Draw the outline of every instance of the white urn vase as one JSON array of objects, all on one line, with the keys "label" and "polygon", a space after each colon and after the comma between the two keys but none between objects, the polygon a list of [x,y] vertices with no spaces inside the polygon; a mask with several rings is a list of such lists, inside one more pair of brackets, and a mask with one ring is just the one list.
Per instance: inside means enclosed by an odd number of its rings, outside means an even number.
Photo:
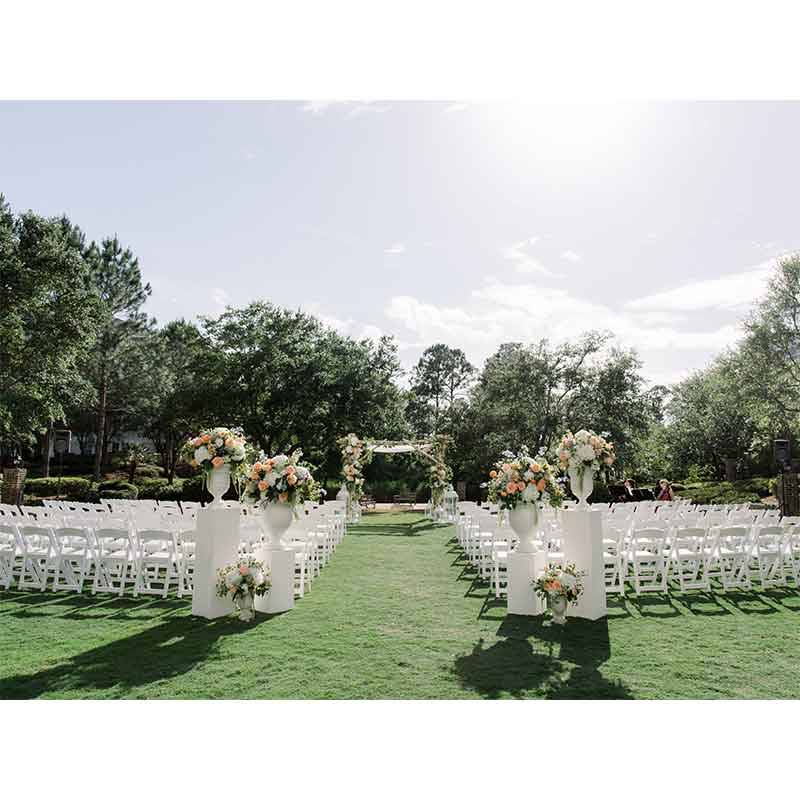
[{"label": "white urn vase", "polygon": [[220,466],[212,469],[207,475],[207,488],[213,499],[208,507],[222,507],[222,498],[228,490],[231,482],[231,469],[229,464],[224,464]]},{"label": "white urn vase", "polygon": [[335,498],[338,501],[345,501],[345,502],[349,501],[349,493],[347,489],[345,484],[343,483]]},{"label": "white urn vase", "polygon": [[292,506],[287,503],[275,502],[270,502],[263,505],[263,510],[265,525],[269,538],[268,549],[275,550],[281,550],[286,546],[282,540],[284,535],[291,525],[293,520],[293,511]]},{"label": "white urn vase", "polygon": [[515,508],[508,511],[508,520],[511,527],[520,539],[516,551],[520,553],[535,553],[537,549],[535,534],[539,525],[539,510],[536,503],[520,503]]},{"label": "white urn vase", "polygon": [[587,501],[593,490],[593,472],[591,467],[584,467],[581,474],[576,467],[569,467],[568,473],[570,480],[570,489],[577,499],[579,505],[586,505]]}]

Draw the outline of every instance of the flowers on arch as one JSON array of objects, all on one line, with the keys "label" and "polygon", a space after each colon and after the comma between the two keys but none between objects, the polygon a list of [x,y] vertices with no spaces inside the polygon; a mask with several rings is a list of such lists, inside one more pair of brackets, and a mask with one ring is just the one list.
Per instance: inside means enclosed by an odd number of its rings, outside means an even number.
[{"label": "flowers on arch", "polygon": [[574,434],[570,431],[566,432],[560,441],[557,453],[560,467],[564,472],[574,468],[580,477],[589,468],[593,474],[600,472],[605,473],[613,464],[616,458],[613,443],[592,431],[580,430]]},{"label": "flowers on arch", "polygon": [[245,557],[218,570],[216,585],[216,593],[218,597],[231,599],[239,612],[239,618],[244,621],[252,619],[254,615],[252,608],[252,598],[266,594],[269,590],[271,585],[262,562],[252,557]]},{"label": "flowers on arch", "polygon": [[545,601],[549,598],[564,596],[569,603],[576,603],[583,590],[582,580],[584,573],[578,571],[575,564],[568,564],[564,566],[552,566],[544,571],[538,578],[532,581],[532,585],[537,595]]},{"label": "flowers on arch", "polygon": [[431,489],[431,499],[434,506],[442,505],[444,499],[444,495],[452,480],[452,471],[445,463],[438,463],[431,466],[429,470],[429,477]]},{"label": "flowers on arch", "polygon": [[301,463],[302,451],[298,450],[290,455],[280,454],[267,458],[263,456],[250,467],[245,484],[243,496],[244,502],[253,505],[261,505],[269,503],[285,503],[293,507],[300,505],[306,501],[317,499],[319,490],[308,464]]},{"label": "flowers on arch", "polygon": [[189,439],[182,448],[182,457],[193,466],[201,468],[206,476],[214,470],[226,465],[231,468],[231,476],[237,481],[244,477],[247,469],[247,459],[250,448],[242,430],[238,428],[216,427],[211,429],[203,430],[196,436]]},{"label": "flowers on arch", "polygon": [[544,458],[534,458],[529,455],[527,448],[522,448],[518,454],[507,450],[489,473],[488,494],[489,502],[496,503],[503,509],[510,510],[525,504],[560,506],[563,499],[563,491],[556,481],[551,467]]},{"label": "flowers on arch", "polygon": [[372,452],[366,442],[362,440],[353,432],[337,440],[341,450],[342,464],[342,470],[341,474],[349,495],[353,500],[357,500],[364,494],[364,484],[363,467],[372,460]]}]

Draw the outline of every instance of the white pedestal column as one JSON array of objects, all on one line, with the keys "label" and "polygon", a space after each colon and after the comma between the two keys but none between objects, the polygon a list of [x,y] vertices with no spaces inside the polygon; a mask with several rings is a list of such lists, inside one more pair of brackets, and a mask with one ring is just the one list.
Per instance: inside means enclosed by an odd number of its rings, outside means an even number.
[{"label": "white pedestal column", "polygon": [[217,570],[236,561],[238,556],[240,521],[240,509],[238,503],[225,503],[224,505],[200,509],[197,514],[194,574],[194,588],[192,600],[192,614],[211,619],[231,614],[234,609],[231,599],[217,597],[215,590]]},{"label": "white pedestal column", "polygon": [[539,576],[546,567],[546,556],[544,552],[528,553],[515,552],[509,553],[507,561],[508,579],[508,598],[507,607],[508,613],[524,615],[539,615],[545,612],[545,606],[542,601],[534,591],[532,581]]},{"label": "white pedestal column", "polygon": [[256,610],[265,613],[273,614],[287,611],[294,607],[294,589],[295,553],[293,549],[287,547],[279,548],[264,547],[256,551],[256,558],[262,561],[268,569],[270,574],[271,588],[265,596],[256,597],[254,605]]},{"label": "white pedestal column", "polygon": [[598,510],[569,509],[562,512],[562,522],[564,531],[563,548],[565,563],[574,563],[578,570],[585,573],[583,580],[584,590],[577,603],[568,605],[567,616],[584,618],[592,620],[599,619],[607,615],[603,554],[602,512]]}]

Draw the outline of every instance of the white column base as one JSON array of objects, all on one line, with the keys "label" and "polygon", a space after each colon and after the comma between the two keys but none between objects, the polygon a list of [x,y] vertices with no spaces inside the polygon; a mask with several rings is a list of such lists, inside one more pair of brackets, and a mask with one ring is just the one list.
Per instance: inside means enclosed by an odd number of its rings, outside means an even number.
[{"label": "white column base", "polygon": [[537,578],[546,567],[546,557],[544,552],[526,553],[514,552],[509,553],[507,561],[508,579],[508,596],[507,609],[509,614],[530,615],[539,615],[544,613],[545,605],[535,592],[532,585],[532,581]]},{"label": "white column base", "polygon": [[567,616],[596,620],[606,616],[607,612],[603,554],[602,511],[587,509],[568,509],[562,513],[562,522],[564,530],[563,547],[565,563],[574,563],[579,571],[585,572],[583,579],[584,590],[577,603],[568,605]]},{"label": "white column base", "polygon": [[272,614],[284,612],[294,607],[294,591],[295,551],[290,548],[268,548],[262,548],[256,552],[256,558],[264,563],[270,574],[271,588],[266,595],[255,598],[254,606],[257,611]]},{"label": "white column base", "polygon": [[212,508],[202,508],[197,512],[194,570],[194,587],[192,599],[192,614],[209,619],[213,619],[231,614],[235,609],[230,599],[217,597],[215,589],[218,569],[237,561],[240,530],[240,509],[238,503],[226,503]]}]

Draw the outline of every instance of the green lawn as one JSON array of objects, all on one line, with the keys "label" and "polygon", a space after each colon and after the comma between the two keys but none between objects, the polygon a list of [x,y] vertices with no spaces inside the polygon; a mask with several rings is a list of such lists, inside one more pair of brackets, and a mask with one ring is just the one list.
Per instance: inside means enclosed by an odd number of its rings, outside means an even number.
[{"label": "green lawn", "polygon": [[361,525],[352,528],[310,593],[289,613],[244,624],[232,619],[205,621],[191,618],[187,601],[0,592],[0,698],[425,698],[537,697],[558,698],[784,698],[800,696],[800,597],[794,590],[732,595],[655,597],[612,603],[608,620],[591,623],[572,619],[562,631],[537,618],[506,616],[504,604],[486,603],[487,589],[474,582],[451,540],[453,528],[432,524],[417,513],[367,515]]}]

